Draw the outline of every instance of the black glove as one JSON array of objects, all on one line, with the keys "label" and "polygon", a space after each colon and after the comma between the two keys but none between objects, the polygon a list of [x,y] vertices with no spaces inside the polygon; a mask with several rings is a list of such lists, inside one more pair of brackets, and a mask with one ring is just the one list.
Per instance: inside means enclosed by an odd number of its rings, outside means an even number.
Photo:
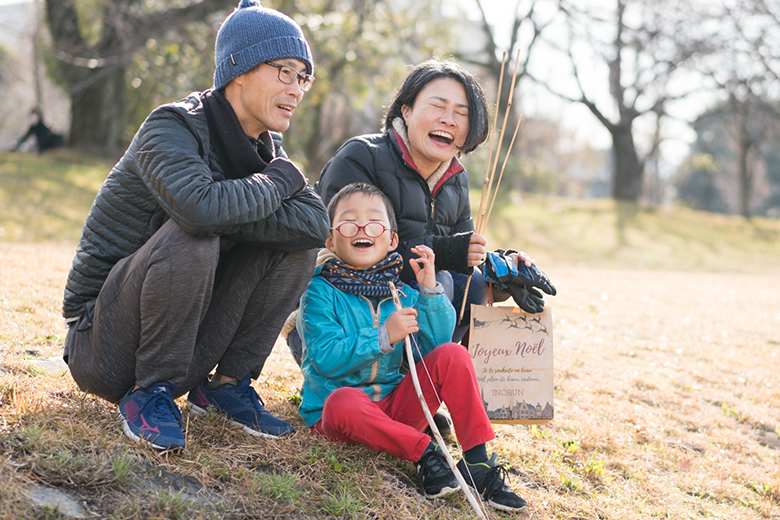
[{"label": "black glove", "polygon": [[537,313],[544,311],[544,303],[542,295],[534,286],[553,296],[557,291],[543,272],[534,266],[527,267],[522,262],[519,267],[515,265],[514,260],[508,255],[515,251],[497,250],[493,252],[488,252],[485,260],[481,266],[484,279],[489,282],[493,283],[498,291],[509,293],[520,308],[526,312]]},{"label": "black glove", "polygon": [[526,266],[524,262],[520,262],[520,264],[517,268],[517,275],[511,278],[511,282],[537,287],[548,295],[555,296],[557,291],[548,278],[536,265]]},{"label": "black glove", "polygon": [[503,251],[499,249],[493,252],[488,252],[486,258],[481,267],[485,279],[500,286],[511,283],[519,285],[526,285],[535,287],[552,296],[556,295],[557,291],[548,278],[539,268],[534,265],[527,267],[522,261],[518,267],[509,255],[517,252],[512,250]]},{"label": "black glove", "polygon": [[517,305],[524,311],[530,313],[539,313],[544,311],[544,302],[541,293],[533,287],[526,285],[521,285],[510,283],[505,286],[505,291],[511,295]]}]

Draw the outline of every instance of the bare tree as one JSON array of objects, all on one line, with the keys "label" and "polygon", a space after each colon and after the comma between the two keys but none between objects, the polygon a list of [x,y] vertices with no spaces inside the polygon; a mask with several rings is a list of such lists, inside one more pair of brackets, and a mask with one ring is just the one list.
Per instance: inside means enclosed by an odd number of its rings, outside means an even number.
[{"label": "bare tree", "polygon": [[451,24],[440,15],[440,0],[431,1],[403,9],[393,8],[393,2],[382,0],[277,0],[272,6],[293,16],[300,24],[312,49],[316,66],[314,87],[304,100],[304,110],[293,119],[288,135],[295,137],[286,140],[285,148],[301,159],[310,178],[315,179],[326,163],[346,140],[356,135],[380,130],[383,107],[410,66],[445,51],[447,47]]},{"label": "bare tree", "polygon": [[66,86],[71,100],[71,119],[69,145],[116,153],[122,149],[125,126],[125,110],[127,81],[126,71],[134,53],[140,49],[149,38],[159,37],[195,20],[202,20],[215,11],[229,9],[233,3],[223,0],[201,0],[188,3],[174,0],[107,0],[87,6],[93,8],[86,16],[85,9],[78,10],[78,0],[45,0],[47,22],[53,41],[53,53],[58,65],[59,75]]},{"label": "bare tree", "polygon": [[[615,10],[602,17],[603,9],[593,11],[579,7],[568,0],[560,0],[559,8],[564,17],[567,29],[567,40],[565,45],[550,43],[566,56],[570,65],[574,87],[568,91],[539,78],[534,78],[550,91],[564,99],[585,105],[611,134],[613,144],[614,172],[611,192],[614,199],[636,202],[642,193],[645,159],[640,156],[634,134],[634,124],[637,119],[647,114],[657,118],[662,117],[669,102],[687,94],[684,89],[672,94],[670,87],[684,65],[695,55],[708,50],[705,37],[689,29],[692,22],[691,3],[674,0],[614,0]],[[601,69],[606,76],[610,102],[605,101],[606,96],[590,83],[585,82]],[[655,138],[656,146],[660,141],[659,135]]]},{"label": "bare tree", "polygon": [[[509,51],[504,66],[504,79],[499,101],[497,100],[498,107],[506,107],[510,92],[514,88],[515,97],[518,92],[517,86],[528,74],[529,62],[544,30],[553,22],[554,16],[540,14],[542,5],[552,6],[552,2],[533,0],[517,0],[513,14],[513,19],[506,48],[498,43],[499,37],[497,30],[488,21],[482,0],[474,0],[480,12],[481,20],[479,27],[484,37],[484,45],[479,55],[459,54],[458,58],[462,61],[480,67],[496,86],[502,71],[502,56],[504,51]],[[506,148],[509,144],[512,130],[515,126],[521,110],[521,103],[514,103],[511,108],[506,125],[508,135],[502,144]],[[517,74],[515,84],[510,81],[516,66]],[[519,63],[514,63],[519,49]],[[499,119],[499,128],[503,120]]]},{"label": "bare tree", "polygon": [[780,118],[780,6],[776,0],[760,0],[756,2],[739,3],[732,5],[722,5],[716,15],[721,21],[719,32],[714,36],[712,43],[719,49],[716,54],[700,56],[696,63],[696,69],[706,75],[717,89],[727,96],[727,106],[733,122],[728,128],[736,156],[736,177],[739,195],[739,213],[746,218],[752,218],[752,202],[755,180],[755,166],[758,162],[759,145],[768,139],[776,138],[775,129]]}]

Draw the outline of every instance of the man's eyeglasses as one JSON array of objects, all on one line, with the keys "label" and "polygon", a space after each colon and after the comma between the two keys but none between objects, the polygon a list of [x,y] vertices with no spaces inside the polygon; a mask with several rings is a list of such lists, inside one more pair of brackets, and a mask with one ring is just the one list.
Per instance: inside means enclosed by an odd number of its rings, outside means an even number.
[{"label": "man's eyeglasses", "polygon": [[363,230],[366,236],[373,238],[379,237],[386,231],[391,229],[379,222],[370,222],[362,226],[357,225],[353,222],[344,222],[339,225],[331,229],[338,231],[344,238],[351,238],[357,235],[360,230]]},{"label": "man's eyeglasses", "polygon": [[271,62],[266,62],[266,64],[278,69],[278,79],[285,84],[292,84],[297,80],[298,84],[302,91],[306,92],[309,91],[315,79],[312,75],[299,73],[298,71],[291,67]]}]

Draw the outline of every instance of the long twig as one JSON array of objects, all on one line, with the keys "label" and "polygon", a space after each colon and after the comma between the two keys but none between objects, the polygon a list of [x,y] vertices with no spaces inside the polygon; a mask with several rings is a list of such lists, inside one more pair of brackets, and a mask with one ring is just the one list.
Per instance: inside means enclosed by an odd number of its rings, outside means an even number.
[{"label": "long twig", "polygon": [[[493,139],[499,111],[505,60],[507,52],[503,52],[502,66],[499,83],[493,129],[491,136],[487,169],[485,178],[483,182],[483,188],[476,228],[478,234],[482,235],[487,224],[487,218],[485,218],[486,205],[492,187],[499,156],[509,112],[512,104],[512,100],[516,79],[520,54],[520,50],[518,49],[513,71],[512,82],[503,120],[502,127],[492,167],[490,167]],[[520,119],[517,125],[511,142],[506,154],[495,190],[497,192],[504,170],[519,128]],[[466,303],[472,277],[469,275],[464,291],[458,322],[462,321],[465,311]],[[495,198],[494,194],[490,207],[491,211]]]},{"label": "long twig", "polygon": [[510,153],[516,138],[522,118],[522,114],[518,119],[513,135],[512,139],[508,148],[507,153],[504,159],[496,185],[496,189],[493,192],[491,201],[487,213],[485,220],[485,224],[489,220],[498,191],[498,186],[500,186],[501,182]]},{"label": "long twig", "polygon": [[[482,192],[477,220],[476,229],[478,234],[481,225],[483,210],[488,198],[489,187],[491,174],[490,171],[493,149],[493,145],[500,108],[500,102],[507,52],[505,50],[502,55],[501,71],[500,72],[496,100],[496,106],[489,145],[485,176],[483,182]],[[462,321],[465,310],[466,303],[466,299],[470,286],[472,275],[470,274],[467,279],[467,282],[464,291],[464,295],[460,312],[458,322]]]},{"label": "long twig", "polygon": [[[520,50],[518,49],[513,72],[512,81],[502,124],[500,135],[491,171],[490,178],[488,185],[488,194],[493,188],[493,181],[502,145],[509,114],[512,105],[514,88],[515,86],[520,54]],[[481,205],[477,229],[477,233],[483,234],[487,224],[487,220],[484,213],[487,208]],[[496,192],[499,185],[495,185]]]},{"label": "long twig", "polygon": [[481,222],[481,218],[483,207],[487,199],[487,194],[489,190],[490,168],[493,150],[493,145],[500,108],[500,96],[502,88],[507,51],[503,51],[502,62],[499,78],[496,106],[492,128],[490,135],[488,154],[485,176],[483,182],[482,196],[481,198],[476,229],[479,229]]},{"label": "long twig", "polygon": [[[430,411],[421,388],[414,359],[414,353],[412,349],[410,338],[408,334],[404,339],[406,356],[409,364],[409,370],[417,396],[425,417],[442,453],[473,510],[480,519],[487,520],[487,517],[480,503],[475,497],[460,471],[458,469],[454,460],[450,454]],[[390,287],[395,308],[399,311],[402,307],[398,292],[393,282],[389,282]],[[420,361],[424,364],[424,360]]]}]

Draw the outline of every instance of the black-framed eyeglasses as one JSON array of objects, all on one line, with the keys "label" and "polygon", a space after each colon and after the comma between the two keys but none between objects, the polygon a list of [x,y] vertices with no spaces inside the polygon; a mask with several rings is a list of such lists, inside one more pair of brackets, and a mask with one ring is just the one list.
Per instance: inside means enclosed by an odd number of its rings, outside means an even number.
[{"label": "black-framed eyeglasses", "polygon": [[375,238],[381,236],[386,231],[391,229],[379,222],[370,222],[362,226],[360,226],[353,222],[344,222],[339,225],[331,229],[338,231],[344,238],[351,238],[357,235],[360,230],[363,230],[366,235],[371,238]]},{"label": "black-framed eyeglasses", "polygon": [[299,73],[298,71],[291,67],[271,62],[266,62],[266,64],[278,69],[278,79],[285,84],[292,84],[297,80],[298,84],[302,91],[306,92],[309,91],[315,79],[312,75]]}]

